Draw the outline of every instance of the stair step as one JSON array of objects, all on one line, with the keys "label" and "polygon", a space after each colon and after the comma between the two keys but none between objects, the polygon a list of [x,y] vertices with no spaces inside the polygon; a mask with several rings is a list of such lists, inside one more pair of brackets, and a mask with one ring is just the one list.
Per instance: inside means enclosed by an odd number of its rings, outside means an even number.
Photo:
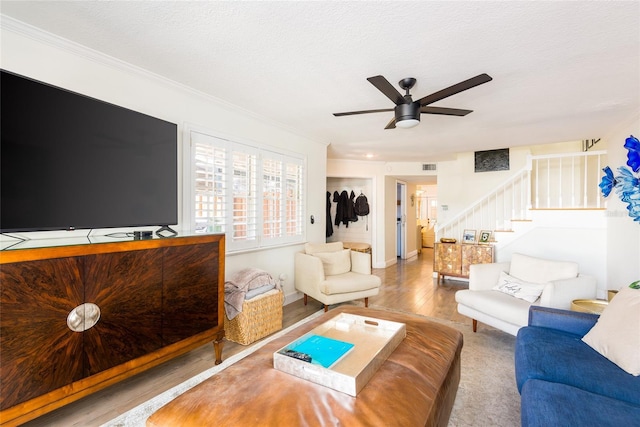
[{"label": "stair step", "polygon": [[606,208],[602,207],[585,207],[587,208],[579,207],[569,207],[565,208],[531,208],[528,210],[533,211],[606,211]]}]

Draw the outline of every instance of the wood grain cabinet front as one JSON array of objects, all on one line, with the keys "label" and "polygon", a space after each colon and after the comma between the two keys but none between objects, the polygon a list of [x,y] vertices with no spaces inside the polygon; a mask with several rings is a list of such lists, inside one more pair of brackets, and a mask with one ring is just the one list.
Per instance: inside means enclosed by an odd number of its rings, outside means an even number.
[{"label": "wood grain cabinet front", "polygon": [[461,275],[468,278],[470,266],[474,264],[490,263],[493,262],[493,245],[463,245],[462,252]]},{"label": "wood grain cabinet front", "polygon": [[214,342],[216,363],[220,363],[224,333],[224,235],[206,235],[175,238],[5,251],[0,256],[0,425],[18,425],[209,342]]},{"label": "wood grain cabinet front", "polygon": [[220,273],[218,262],[220,255],[217,248],[210,245],[193,245],[186,247],[174,248],[165,251],[165,272],[163,280],[163,291],[164,299],[162,309],[163,317],[163,345],[172,344],[218,325],[218,304],[223,301],[224,295],[219,295],[218,290],[212,285],[211,278],[217,277]]},{"label": "wood grain cabinet front", "polygon": [[434,270],[440,274],[444,274],[459,275],[461,270],[462,254],[461,245],[444,243],[436,243],[434,253]]},{"label": "wood grain cabinet front", "polygon": [[84,376],[87,377],[162,348],[162,281],[163,261],[161,249],[146,250],[94,255],[84,257],[85,269],[85,302],[93,303],[99,307],[100,317],[96,325],[84,331]]},{"label": "wood grain cabinet front", "polygon": [[438,273],[437,282],[439,283],[444,280],[445,276],[468,278],[470,265],[482,263],[489,263],[493,262],[493,245],[476,245],[448,243],[436,243],[434,250],[434,271]]},{"label": "wood grain cabinet front", "polygon": [[40,260],[27,263],[13,263],[0,266],[0,283],[1,295],[0,318],[1,322],[0,335],[0,411],[80,380],[84,377],[82,360],[83,344],[83,334],[70,331],[66,322],[69,311],[84,302],[84,287],[82,281],[82,258],[71,257],[67,258]]}]

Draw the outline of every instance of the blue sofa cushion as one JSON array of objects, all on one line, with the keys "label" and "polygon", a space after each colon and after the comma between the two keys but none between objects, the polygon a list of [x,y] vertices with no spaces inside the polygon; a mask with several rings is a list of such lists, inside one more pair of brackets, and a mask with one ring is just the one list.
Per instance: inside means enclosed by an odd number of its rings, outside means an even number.
[{"label": "blue sofa cushion", "polygon": [[628,426],[640,420],[640,406],[633,405],[622,401],[595,394],[567,385],[532,379],[526,382],[522,388],[521,403],[521,427],[575,426]]},{"label": "blue sofa cushion", "polygon": [[517,336],[515,354],[516,378],[518,389],[521,393],[524,384],[530,379],[539,379],[568,385],[597,394],[621,400],[636,405],[640,405],[640,377],[634,377],[626,372],[581,341],[581,336],[567,332],[549,328],[528,326],[520,329]]},{"label": "blue sofa cushion", "polygon": [[537,306],[531,306],[529,312],[529,317],[528,326],[532,326],[543,327],[560,330],[582,336],[588,333],[594,326],[599,319],[599,315],[579,312],[547,307]]}]

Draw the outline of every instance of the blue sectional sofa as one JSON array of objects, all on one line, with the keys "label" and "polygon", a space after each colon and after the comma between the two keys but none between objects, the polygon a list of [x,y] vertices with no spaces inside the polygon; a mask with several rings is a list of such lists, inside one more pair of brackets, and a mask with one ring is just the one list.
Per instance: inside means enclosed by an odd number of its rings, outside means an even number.
[{"label": "blue sectional sofa", "polygon": [[522,426],[627,426],[640,424],[640,376],[633,376],[623,370],[586,344],[581,339],[596,323],[598,315],[589,314],[551,308],[532,306],[529,313],[529,324],[519,330],[516,341],[515,358],[516,381],[521,397],[521,416]]}]

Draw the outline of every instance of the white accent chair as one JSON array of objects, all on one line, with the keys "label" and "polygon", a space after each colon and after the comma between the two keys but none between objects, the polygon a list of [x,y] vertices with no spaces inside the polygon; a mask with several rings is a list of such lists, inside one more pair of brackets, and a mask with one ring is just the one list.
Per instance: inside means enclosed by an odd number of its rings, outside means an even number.
[{"label": "white accent chair", "polygon": [[[470,266],[469,289],[457,291],[455,297],[458,312],[473,319],[473,331],[476,332],[478,321],[496,328],[515,336],[520,328],[528,324],[529,306],[534,305],[564,309],[570,309],[573,299],[591,299],[596,297],[596,281],[594,277],[578,274],[578,264],[574,262],[546,260],[516,253],[509,262],[482,264],[474,264]],[[524,285],[537,285],[542,290],[540,296],[532,303],[495,289],[504,276],[503,271],[513,278],[525,282]]]},{"label": "white accent chair", "polygon": [[295,253],[295,287],[304,294],[304,304],[306,305],[309,296],[322,303],[326,312],[329,305],[335,304],[356,299],[364,298],[366,307],[368,307],[368,298],[378,294],[381,281],[379,277],[371,274],[371,254],[344,249],[342,242],[316,244],[306,243],[304,252]]}]

